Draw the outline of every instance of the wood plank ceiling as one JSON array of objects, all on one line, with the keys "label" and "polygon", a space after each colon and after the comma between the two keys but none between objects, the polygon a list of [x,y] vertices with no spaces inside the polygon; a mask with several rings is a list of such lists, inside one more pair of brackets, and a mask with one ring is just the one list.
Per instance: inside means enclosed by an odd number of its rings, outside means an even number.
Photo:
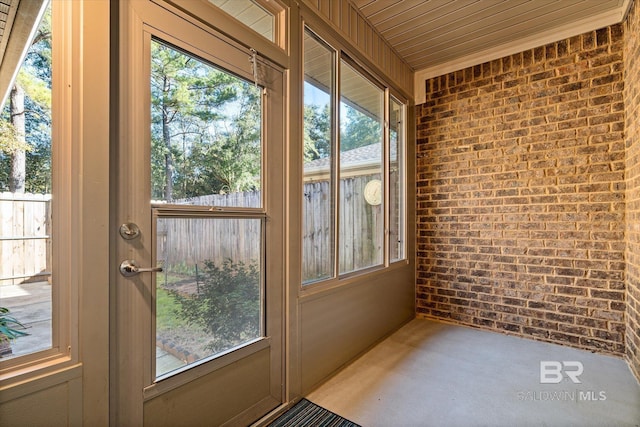
[{"label": "wood plank ceiling", "polygon": [[[416,73],[416,81],[484,62],[622,21],[632,0],[349,0],[374,26]],[[0,0],[0,96],[5,95],[12,73],[7,71],[15,68],[33,21],[43,0]],[[222,8],[231,7],[232,16],[252,13],[256,9],[251,0],[208,0]],[[261,19],[267,25],[256,29],[268,38],[272,29],[270,20]],[[13,26],[19,17],[24,17],[23,22]],[[331,4],[335,0],[314,0]],[[416,94],[422,94],[421,88],[415,87]],[[29,6],[26,11],[22,12],[23,6]],[[21,31],[11,31],[14,26]],[[16,13],[19,4],[21,12]]]},{"label": "wood plank ceiling", "polygon": [[415,71],[432,68],[445,63],[460,62],[463,58],[492,50],[522,40],[540,39],[543,44],[550,42],[554,34],[560,39],[622,21],[631,0],[350,0]]},{"label": "wood plank ceiling", "polygon": [[19,0],[0,0],[0,63],[2,62],[2,58],[5,50],[8,38],[9,37],[5,37],[10,33],[15,17]]}]

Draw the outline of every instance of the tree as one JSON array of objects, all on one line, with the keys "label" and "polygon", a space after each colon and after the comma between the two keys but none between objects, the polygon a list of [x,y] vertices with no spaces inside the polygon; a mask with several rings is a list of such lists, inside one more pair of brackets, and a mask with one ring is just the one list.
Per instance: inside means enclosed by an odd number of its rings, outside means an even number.
[{"label": "tree", "polygon": [[11,124],[13,127],[16,140],[16,146],[26,148],[17,148],[10,153],[11,159],[11,169],[9,185],[10,192],[24,193],[25,189],[26,167],[26,151],[27,147],[25,135],[25,121],[24,100],[25,96],[24,91],[21,85],[16,83],[13,87],[10,93],[10,110]]},{"label": "tree", "polygon": [[343,152],[357,148],[382,142],[382,127],[380,121],[352,107],[342,104],[346,109],[346,119],[342,121],[341,128],[340,151]]},{"label": "tree", "polygon": [[331,128],[330,107],[328,103],[323,106],[311,104],[304,106],[304,161],[307,162],[322,158],[330,157],[331,153]]},{"label": "tree", "polygon": [[26,191],[35,192],[50,191],[50,155],[51,75],[51,18],[49,8],[39,26],[17,78],[10,92],[9,104],[0,121],[0,129],[3,133],[0,137],[0,189],[21,193]]},{"label": "tree", "polygon": [[212,145],[209,152],[210,158],[211,174],[217,178],[223,185],[222,191],[235,192],[260,189],[261,153],[261,106],[259,89],[248,83],[244,82],[239,84],[238,93],[237,113],[227,120],[221,130],[217,144]]},{"label": "tree", "polygon": [[153,42],[152,49],[151,80],[152,108],[152,197],[169,201],[179,198],[233,191],[243,191],[255,187],[260,174],[260,91],[251,84],[164,44]]}]

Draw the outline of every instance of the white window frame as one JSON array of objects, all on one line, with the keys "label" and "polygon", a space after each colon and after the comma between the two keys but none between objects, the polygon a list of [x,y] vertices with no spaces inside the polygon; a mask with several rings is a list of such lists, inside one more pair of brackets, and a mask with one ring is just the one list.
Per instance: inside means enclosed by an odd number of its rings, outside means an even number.
[{"label": "white window frame", "polygon": [[80,188],[74,171],[79,171],[81,162],[80,131],[81,89],[80,64],[73,59],[80,57],[82,2],[51,1],[52,12],[52,195],[52,244],[52,346],[48,349],[0,361],[0,382],[10,385],[67,368],[70,377],[79,375],[78,326],[78,289],[81,270],[80,246],[81,240],[81,211]]},{"label": "white window frame", "polygon": [[[391,258],[391,245],[395,243],[390,241],[391,231],[391,215],[390,210],[392,206],[391,201],[391,177],[390,169],[386,170],[387,183],[388,187],[387,193],[389,197],[387,201],[389,211],[388,216],[389,221],[386,234],[389,239],[389,243],[388,255],[390,264],[407,261],[407,231],[406,227],[407,221],[407,178],[406,174],[407,166],[407,161],[406,157],[407,149],[407,100],[403,101],[390,90],[387,102],[387,107],[389,110],[388,117],[391,118],[391,105],[392,101],[401,106],[401,114],[402,132],[398,134],[398,146],[396,155],[398,159],[398,179],[399,207],[400,211],[398,215],[398,237],[400,238],[401,256],[395,258]],[[386,134],[388,140],[387,154],[389,157],[385,167],[390,168],[391,162],[391,141],[390,136],[391,126],[389,125]]]},{"label": "white window frame", "polygon": [[[336,268],[338,279],[359,275],[371,271],[375,271],[388,267],[389,263],[388,236],[388,222],[389,218],[388,211],[388,165],[389,161],[388,150],[388,108],[389,100],[387,87],[371,75],[368,70],[343,51],[339,51],[337,55],[338,59],[337,88],[337,109],[335,113],[335,119],[337,132],[335,138],[332,142],[335,146],[336,156],[334,165],[336,169],[335,205],[336,209],[334,213],[336,220],[335,240]],[[358,75],[380,90],[382,97],[383,123],[381,146],[382,156],[380,160],[380,179],[383,185],[382,205],[384,210],[382,224],[382,240],[383,244],[381,262],[365,267],[341,272],[339,267],[341,254],[340,229],[339,221],[341,214],[342,195],[340,193],[340,183],[342,179],[343,166],[341,162],[341,138],[342,92],[342,66],[349,66],[354,73]],[[377,234],[380,230],[374,230]]]},{"label": "white window frame", "polygon": [[250,0],[256,7],[260,8],[266,13],[272,17],[272,38],[267,37],[257,32],[251,25],[251,24],[241,17],[235,17],[228,12],[208,0],[204,0],[209,2],[213,6],[218,8],[226,15],[230,18],[236,20],[240,25],[244,26],[282,49],[284,49],[286,45],[286,41],[284,28],[285,12],[286,7],[279,0]]},{"label": "white window frame", "polygon": [[[320,32],[316,30],[307,22],[302,23],[302,35],[307,32],[333,51],[335,64],[333,94],[333,103],[331,107],[331,120],[332,124],[331,141],[332,158],[330,175],[332,176],[333,226],[334,245],[333,254],[333,276],[329,278],[310,281],[301,283],[300,288],[305,293],[314,292],[339,286],[353,278],[374,272],[383,271],[395,264],[405,265],[408,261],[407,246],[407,207],[406,180],[407,160],[406,156],[407,148],[407,119],[408,101],[401,96],[384,79],[377,75],[342,48],[335,48],[341,43],[330,41],[331,37],[326,37]],[[340,161],[339,156],[341,84],[340,77],[340,68],[342,61],[346,61],[359,73],[373,84],[384,90],[384,119],[382,179],[383,183],[384,222],[383,238],[384,244],[382,264],[343,273],[339,273],[339,263],[340,251],[339,230],[340,196],[339,192],[340,182]],[[396,259],[391,259],[390,237],[390,128],[389,124],[390,112],[390,104],[392,99],[402,106],[402,119],[403,123],[402,136],[398,135],[399,143],[399,150],[403,157],[399,160],[400,176],[400,183],[399,187],[400,197],[399,233],[402,237],[402,255]],[[304,77],[300,84],[304,85]],[[304,46],[300,49],[304,52]]]},{"label": "white window frame", "polygon": [[276,63],[283,64],[288,63],[288,55],[290,42],[287,29],[289,22],[289,6],[281,0],[253,0],[254,3],[274,16],[274,41],[268,39],[244,23],[207,0],[150,0],[163,6],[170,5],[175,6],[178,14],[185,13],[196,20],[216,31],[220,31],[237,40],[242,40],[247,45],[253,48],[263,56],[268,57]]}]

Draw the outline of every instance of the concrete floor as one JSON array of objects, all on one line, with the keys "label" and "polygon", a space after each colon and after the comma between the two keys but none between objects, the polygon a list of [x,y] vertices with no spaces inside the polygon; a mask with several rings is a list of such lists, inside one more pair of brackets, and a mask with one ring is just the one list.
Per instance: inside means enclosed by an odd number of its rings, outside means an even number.
[{"label": "concrete floor", "polygon": [[[50,348],[52,344],[51,293],[51,285],[47,282],[33,282],[16,285],[6,285],[0,286],[0,306],[4,306],[10,309],[13,316],[20,320],[26,327],[25,331],[28,335],[12,341],[12,354],[4,357],[6,359],[23,355]],[[158,374],[166,373],[184,366],[184,362],[156,346],[156,369]]]},{"label": "concrete floor", "polygon": [[181,360],[158,347],[156,347],[156,376],[159,376],[177,369],[184,367],[187,364]]},{"label": "concrete floor", "polygon": [[[470,426],[640,426],[640,386],[622,359],[561,346],[463,327],[416,319],[365,354],[307,396],[309,400],[365,427]],[[550,371],[544,375],[545,384],[541,382],[541,361],[580,362],[584,368],[581,375],[574,377],[581,383],[574,383],[567,374],[559,383],[546,383],[559,377]],[[578,370],[576,363],[565,368],[565,373]]]},{"label": "concrete floor", "polygon": [[13,316],[26,326],[25,330],[29,335],[21,337],[11,343],[13,353],[10,357],[23,355],[50,348],[52,344],[51,299],[51,286],[47,281],[41,282],[24,283],[19,285],[6,285],[0,286],[0,305],[9,308]]}]

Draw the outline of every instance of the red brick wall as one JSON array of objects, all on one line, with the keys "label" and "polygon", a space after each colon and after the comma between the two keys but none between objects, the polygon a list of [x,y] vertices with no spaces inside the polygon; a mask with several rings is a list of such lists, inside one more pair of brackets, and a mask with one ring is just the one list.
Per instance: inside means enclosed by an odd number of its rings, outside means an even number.
[{"label": "red brick wall", "polygon": [[594,350],[625,354],[625,168],[623,74],[624,26],[616,25],[428,80],[425,103],[417,107],[417,316],[433,318]]},{"label": "red brick wall", "polygon": [[627,192],[626,196],[627,222],[626,232],[627,248],[626,256],[627,262],[627,303],[626,354],[629,364],[640,382],[640,35],[640,7],[636,0],[627,19],[625,30],[625,47],[624,54],[625,76],[625,88],[624,95],[626,118],[626,137],[627,159],[626,172]]}]

